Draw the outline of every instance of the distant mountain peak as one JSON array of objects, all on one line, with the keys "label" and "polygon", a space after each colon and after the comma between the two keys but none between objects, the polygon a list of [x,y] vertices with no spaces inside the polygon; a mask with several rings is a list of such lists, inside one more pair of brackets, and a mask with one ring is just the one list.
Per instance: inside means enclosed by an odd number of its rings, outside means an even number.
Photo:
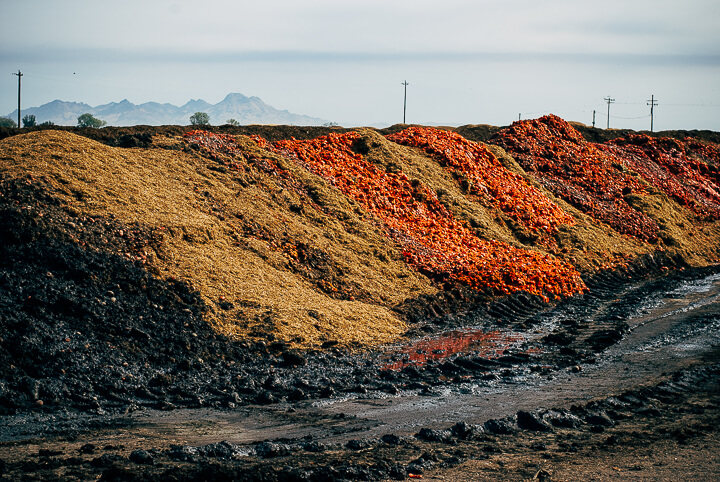
[{"label": "distant mountain peak", "polygon": [[192,99],[182,106],[183,108],[188,107],[204,107],[212,105],[202,99]]},{"label": "distant mountain peak", "polygon": [[240,93],[229,93],[223,100],[222,102],[234,99],[248,99],[253,97],[248,97]]},{"label": "distant mountain peak", "polygon": [[[38,107],[23,108],[23,113],[35,115],[38,122],[50,121],[58,125],[76,125],[78,116],[89,113],[113,126],[150,125],[188,125],[190,116],[196,112],[204,112],[208,114],[212,125],[223,125],[231,118],[242,124],[319,125],[326,123],[323,119],[292,113],[286,110],[279,110],[265,103],[258,97],[248,97],[240,93],[228,93],[224,99],[216,104],[211,104],[202,99],[192,99],[180,107],[167,103],[147,102],[136,106],[127,99],[93,107],[83,103],[55,100]],[[13,118],[17,118],[17,110],[7,116]]]}]

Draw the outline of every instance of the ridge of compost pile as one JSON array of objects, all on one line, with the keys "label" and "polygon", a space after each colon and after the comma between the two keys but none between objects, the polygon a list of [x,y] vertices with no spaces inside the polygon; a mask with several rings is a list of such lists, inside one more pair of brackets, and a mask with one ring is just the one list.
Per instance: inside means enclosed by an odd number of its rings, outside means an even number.
[{"label": "ridge of compost pile", "polygon": [[641,194],[647,193],[643,182],[613,165],[617,160],[593,144],[586,142],[572,126],[558,117],[550,115],[531,121],[517,122],[496,134],[493,142],[504,148],[519,161],[525,170],[531,173],[553,192],[595,219],[606,223],[618,232],[634,236],[644,241],[653,242],[657,239],[658,228],[657,222],[645,214],[633,208],[625,201],[624,196],[634,192]]},{"label": "ridge of compost pile", "polygon": [[[525,171],[556,195],[595,219],[608,225],[618,232],[655,245],[659,238],[666,247],[677,247],[695,235],[691,231],[683,229],[687,226],[700,227],[700,234],[705,229],[713,230],[712,225],[704,221],[717,221],[720,204],[720,183],[718,173],[720,166],[720,153],[716,144],[687,137],[682,140],[635,134],[613,139],[605,144],[587,142],[573,126],[553,114],[537,119],[517,122],[495,133],[490,142],[506,149],[521,165]],[[693,257],[693,251],[703,251],[703,242],[694,242],[692,248],[684,249],[686,256]],[[668,197],[673,199],[687,209],[678,209],[678,203],[669,201]],[[708,245],[717,244],[710,238]]]},{"label": "ridge of compost pile", "polygon": [[607,150],[625,161],[630,168],[637,172],[648,182],[697,214],[712,220],[720,220],[720,167],[718,163],[720,156],[720,149],[717,145],[688,138],[684,140],[665,138],[654,138],[641,134],[632,134],[626,137],[615,139],[604,146]]},{"label": "ridge of compost pile", "polygon": [[486,146],[470,141],[456,133],[434,128],[413,127],[388,136],[388,139],[401,144],[421,148],[430,154],[451,172],[465,188],[468,192],[486,200],[535,233],[541,232],[551,235],[557,233],[558,226],[563,224],[574,225],[574,218],[552,203],[546,195],[527,183],[521,176],[506,169]]}]

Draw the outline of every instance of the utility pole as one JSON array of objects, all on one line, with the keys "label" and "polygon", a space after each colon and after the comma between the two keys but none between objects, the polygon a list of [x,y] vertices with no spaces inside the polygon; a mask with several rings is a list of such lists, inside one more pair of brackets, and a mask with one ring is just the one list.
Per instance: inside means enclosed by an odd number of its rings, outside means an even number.
[{"label": "utility pole", "polygon": [[651,106],[650,112],[651,120],[651,130],[649,131],[653,132],[654,114],[654,106],[658,105],[654,98],[654,95],[651,95],[651,100],[647,101],[648,103],[649,104],[646,104]]},{"label": "utility pole", "polygon": [[593,109],[592,126],[594,129],[596,122],[596,111],[594,110]]},{"label": "utility pole", "polygon": [[607,111],[607,128],[609,129],[610,109],[610,104],[613,102],[615,102],[615,99],[610,98],[610,96],[607,97],[603,99],[606,101],[607,101],[608,106]]},{"label": "utility pole", "polygon": [[518,121],[522,120],[521,119],[521,113],[519,113],[518,116]]},{"label": "utility pole", "polygon": [[21,127],[21,77],[24,75],[19,69],[17,73],[13,73],[12,75],[17,75],[18,77],[18,124],[17,122],[18,128]]},{"label": "utility pole", "polygon": [[404,98],[403,117],[403,124],[407,123],[406,122],[406,108],[407,90],[407,86],[410,84],[406,81],[405,81],[401,84],[404,85]]}]

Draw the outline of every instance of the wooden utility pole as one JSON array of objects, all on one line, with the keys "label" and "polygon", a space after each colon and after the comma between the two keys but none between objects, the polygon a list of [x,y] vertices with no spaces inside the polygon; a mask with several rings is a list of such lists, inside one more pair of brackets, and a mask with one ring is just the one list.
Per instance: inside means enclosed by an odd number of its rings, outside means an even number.
[{"label": "wooden utility pole", "polygon": [[595,127],[596,119],[596,112],[594,109],[593,111],[592,124],[593,128]]},{"label": "wooden utility pole", "polygon": [[403,117],[403,124],[407,123],[406,122],[406,108],[407,90],[407,86],[410,84],[406,81],[405,81],[401,84],[404,85],[404,98]]},{"label": "wooden utility pole", "polygon": [[654,95],[651,95],[651,100],[647,100],[648,104],[646,104],[651,106],[650,112],[651,122],[651,132],[653,132],[654,114],[654,106],[658,105],[654,98]]},{"label": "wooden utility pole", "polygon": [[613,102],[615,102],[615,99],[611,99],[609,95],[608,97],[604,98],[605,102],[606,100],[608,105],[607,112],[607,128],[609,129],[610,109],[610,104]]},{"label": "wooden utility pole", "polygon": [[12,74],[18,76],[18,121],[17,123],[18,127],[21,127],[21,78],[23,75],[22,73],[19,69],[18,72]]}]

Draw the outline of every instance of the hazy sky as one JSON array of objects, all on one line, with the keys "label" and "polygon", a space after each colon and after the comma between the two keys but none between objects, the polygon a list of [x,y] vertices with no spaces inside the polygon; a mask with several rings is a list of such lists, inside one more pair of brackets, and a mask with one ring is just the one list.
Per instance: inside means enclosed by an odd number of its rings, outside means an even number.
[{"label": "hazy sky", "polygon": [[590,124],[596,110],[596,126],[607,126],[607,96],[616,100],[610,107],[610,127],[650,129],[650,95],[659,101],[655,111],[655,129],[720,129],[720,2],[716,0],[603,0],[495,0],[309,0],[197,1],[156,0],[103,2],[95,0],[0,0],[0,115],[7,115],[17,108],[17,70],[22,70],[23,107],[35,107],[55,99],[98,105],[127,99],[136,104],[151,101],[180,105],[198,97],[214,104],[232,92],[258,97],[274,107],[351,126],[402,123],[403,81],[407,79],[407,122],[430,124],[481,124],[506,125],[515,120],[553,113],[565,118]]}]

